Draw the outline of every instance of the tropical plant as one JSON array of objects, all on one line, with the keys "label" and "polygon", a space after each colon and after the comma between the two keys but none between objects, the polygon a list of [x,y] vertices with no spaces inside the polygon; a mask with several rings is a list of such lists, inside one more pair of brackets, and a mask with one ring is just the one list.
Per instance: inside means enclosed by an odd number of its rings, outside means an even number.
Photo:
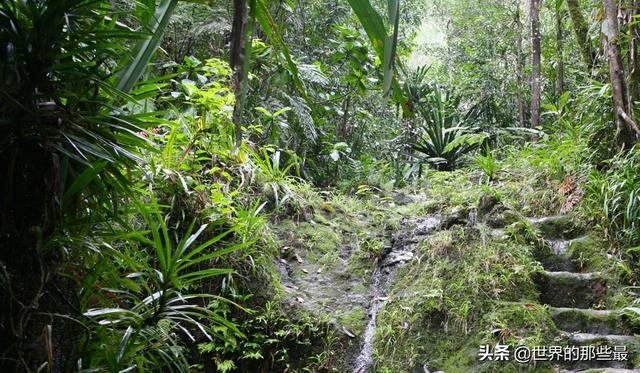
[{"label": "tropical plant", "polygon": [[[2,281],[0,331],[6,336],[0,344],[3,356],[0,366],[1,370],[31,370],[41,357],[24,347],[39,337],[43,327],[51,329],[49,346],[58,345],[75,332],[72,314],[75,306],[60,306],[60,298],[73,299],[73,289],[56,273],[67,260],[70,248],[60,237],[74,236],[93,224],[103,226],[121,212],[121,203],[130,191],[130,171],[144,162],[138,149],[150,148],[145,138],[137,134],[142,130],[158,126],[160,115],[152,110],[142,110],[139,101],[159,88],[152,82],[127,94],[115,88],[116,68],[129,49],[128,45],[146,36],[146,32],[134,30],[130,24],[144,24],[143,16],[149,8],[142,5],[135,9],[121,2],[68,0],[51,2],[30,1],[5,1],[0,4],[0,48],[3,52],[0,67],[0,95],[3,104],[0,108],[0,171],[7,176],[0,184],[2,198],[0,260],[6,268]],[[50,370],[73,348],[68,342],[58,354],[47,358]],[[52,314],[69,316],[53,324],[50,320]],[[40,307],[31,307],[35,300]],[[65,289],[62,293],[55,291],[61,287]]]},{"label": "tropical plant", "polygon": [[276,207],[278,208],[286,204],[288,200],[295,195],[291,188],[291,184],[297,183],[298,179],[290,173],[298,164],[295,154],[287,154],[288,158],[282,158],[282,151],[278,150],[263,148],[261,154],[253,152],[251,159],[255,167],[258,180],[262,188],[262,194],[266,196],[270,200],[274,201]]},{"label": "tropical plant", "polygon": [[[88,332],[84,348],[79,351],[78,366],[83,370],[106,369],[110,371],[119,371],[131,369],[174,369],[185,372],[190,371],[181,339],[174,334],[179,333],[192,342],[205,338],[210,341],[235,342],[227,335],[244,336],[236,326],[222,315],[217,308],[208,306],[213,301],[231,302],[217,295],[202,292],[204,282],[210,282],[214,277],[231,275],[234,270],[215,266],[220,258],[246,247],[251,242],[239,243],[229,242],[228,237],[235,231],[205,224],[194,231],[194,223],[190,225],[182,239],[175,238],[166,223],[167,219],[158,203],[151,196],[151,203],[135,202],[136,209],[142,219],[142,230],[126,225],[121,231],[105,237],[108,241],[102,243],[101,250],[92,256],[93,265],[104,270],[100,273],[96,272],[85,278],[80,296],[80,304],[84,315],[89,321],[86,325]],[[202,239],[205,234],[213,238]]]},{"label": "tropical plant", "polygon": [[[55,2],[17,1],[3,2],[0,9],[0,29],[2,33],[2,49],[7,52],[7,63],[3,63],[1,93],[6,104],[1,109],[3,131],[0,140],[0,156],[3,174],[10,175],[2,182],[3,207],[3,227],[8,231],[43,224],[46,230],[60,222],[60,205],[51,201],[61,201],[61,195],[83,170],[98,161],[106,161],[99,171],[103,183],[111,186],[102,192],[116,192],[126,189],[127,180],[122,177],[122,169],[143,161],[133,149],[147,143],[135,133],[157,122],[157,113],[150,112],[134,114],[117,108],[122,103],[135,102],[134,97],[115,89],[109,81],[113,73],[112,65],[120,59],[126,49],[125,41],[140,38],[142,33],[133,31],[122,23],[114,21],[114,17],[127,16],[131,18],[130,10],[106,1],[85,2],[68,0]],[[42,221],[32,219],[30,214],[46,218]]]},{"label": "tropical plant", "polygon": [[628,152],[621,154],[609,162],[611,167],[607,171],[593,170],[591,173],[586,195],[587,204],[592,207],[591,211],[598,215],[600,224],[607,229],[608,234],[618,239],[618,241],[627,247],[640,245],[640,178],[637,171],[640,166],[640,150],[636,147]]},{"label": "tropical plant", "polygon": [[417,119],[419,122],[415,139],[412,148],[423,155],[422,160],[441,170],[454,170],[461,156],[470,152],[475,149],[487,139],[488,135],[480,131],[478,127],[474,127],[474,118],[470,115],[460,115],[459,110],[460,98],[453,95],[451,91],[447,90],[443,93],[437,85],[432,85],[429,93],[418,102],[417,110],[420,115]]},{"label": "tropical plant", "polygon": [[499,164],[493,153],[487,144],[484,150],[484,154],[480,153],[475,155],[473,159],[476,165],[487,177],[489,182],[493,181],[496,175],[499,170]]}]

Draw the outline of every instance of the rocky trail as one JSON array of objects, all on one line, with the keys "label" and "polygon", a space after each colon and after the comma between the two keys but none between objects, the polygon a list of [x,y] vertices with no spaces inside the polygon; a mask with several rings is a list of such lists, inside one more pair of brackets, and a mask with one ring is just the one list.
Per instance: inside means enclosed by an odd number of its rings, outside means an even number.
[{"label": "rocky trail", "polygon": [[[292,302],[309,310],[335,316],[332,322],[339,334],[348,336],[349,344],[344,353],[348,369],[355,373],[374,372],[374,346],[379,312],[393,296],[390,291],[400,268],[415,259],[416,248],[423,241],[430,240],[435,233],[459,225],[476,232],[481,225],[490,230],[486,240],[505,241],[511,240],[506,230],[514,222],[525,222],[533,228],[540,241],[537,248],[530,250],[542,268],[532,276],[539,293],[539,299],[505,303],[528,306],[546,306],[558,332],[554,342],[557,346],[609,346],[612,353],[615,349],[625,347],[629,358],[620,360],[589,358],[569,361],[553,362],[555,372],[637,372],[632,362],[640,349],[640,343],[633,333],[637,332],[620,309],[603,309],[609,290],[607,273],[586,271],[575,251],[589,239],[589,234],[579,229],[570,216],[553,216],[538,218],[513,218],[514,214],[495,202],[485,206],[481,202],[478,208],[463,212],[450,210],[447,214],[427,214],[421,217],[404,217],[395,231],[374,233],[385,242],[381,254],[362,276],[354,275],[353,262],[358,249],[356,240],[341,243],[337,257],[329,266],[321,260],[310,260],[311,255],[300,249],[286,260],[282,258],[279,264],[282,283]],[[354,315],[358,322],[348,326],[340,315]],[[430,371],[423,365],[424,372]],[[353,325],[363,325],[359,329]]]},{"label": "rocky trail", "polygon": [[373,363],[373,340],[376,330],[376,317],[378,312],[388,298],[387,292],[399,266],[413,259],[415,246],[419,240],[423,239],[436,230],[441,223],[442,219],[441,215],[431,215],[423,218],[408,220],[404,220],[401,225],[401,229],[394,235],[391,247],[383,253],[381,260],[377,261],[372,277],[371,292],[371,301],[368,313],[369,320],[363,336],[363,341],[361,349],[355,361],[353,373],[363,373],[368,372],[370,367]]}]

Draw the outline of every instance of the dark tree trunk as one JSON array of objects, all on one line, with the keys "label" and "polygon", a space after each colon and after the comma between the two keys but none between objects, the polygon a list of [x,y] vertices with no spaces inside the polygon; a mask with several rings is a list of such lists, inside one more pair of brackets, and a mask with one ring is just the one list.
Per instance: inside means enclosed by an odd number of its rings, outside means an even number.
[{"label": "dark tree trunk", "polygon": [[236,146],[240,145],[242,141],[242,112],[241,97],[244,61],[245,57],[244,54],[245,38],[248,15],[246,0],[234,0],[234,15],[231,34],[230,51],[230,66],[233,72],[231,82],[235,97],[235,104],[232,118],[235,128],[236,142]]},{"label": "dark tree trunk", "polygon": [[531,89],[531,127],[537,127],[540,123],[540,108],[541,94],[540,90],[541,70],[541,41],[539,17],[540,0],[531,0],[530,5],[532,52],[532,66]]},{"label": "dark tree trunk", "polygon": [[591,42],[588,38],[588,25],[582,13],[580,6],[579,0],[567,0],[567,4],[571,20],[578,44],[581,50],[581,54],[585,62],[589,69],[593,68],[595,56],[591,46]]},{"label": "dark tree trunk", "polygon": [[620,146],[624,148],[628,148],[634,144],[640,131],[634,120],[633,111],[629,104],[628,94],[624,76],[624,69],[622,60],[619,35],[618,14],[618,8],[613,0],[602,0],[604,16],[603,23],[603,37],[606,38],[607,51],[613,100],[613,107],[617,128],[617,139]]},{"label": "dark tree trunk", "polygon": [[518,2],[515,15],[516,35],[516,59],[517,67],[516,65],[517,75],[517,95],[518,117],[520,127],[525,127],[525,112],[523,95],[524,77],[523,69],[524,70],[523,52],[522,43],[522,25],[520,13],[520,5]]},{"label": "dark tree trunk", "polygon": [[563,52],[564,46],[563,17],[563,13],[561,7],[556,6],[555,16],[556,20],[556,47],[558,62],[557,60],[556,82],[557,96],[560,97],[564,92],[564,59]]}]

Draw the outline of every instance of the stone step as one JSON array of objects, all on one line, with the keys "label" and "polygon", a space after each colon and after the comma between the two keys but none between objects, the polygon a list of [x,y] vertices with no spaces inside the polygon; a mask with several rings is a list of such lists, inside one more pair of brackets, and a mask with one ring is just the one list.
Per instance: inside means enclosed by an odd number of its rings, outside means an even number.
[{"label": "stone step", "polygon": [[558,216],[553,216],[537,218],[528,218],[527,220],[538,230],[542,237],[548,240],[561,239],[572,239],[580,236],[584,230],[579,224],[576,224],[575,218],[570,215],[562,215]]},{"label": "stone step", "polygon": [[632,373],[636,373],[640,372],[640,370],[638,369],[613,368],[595,368],[593,369],[589,369],[583,370],[585,369],[577,370],[560,370],[559,373]]},{"label": "stone step", "polygon": [[579,273],[563,271],[548,271],[544,270],[536,273],[534,276],[534,280],[540,292],[540,302],[555,307],[567,307],[590,308],[604,298],[606,294],[606,280],[598,273]]},{"label": "stone step", "polygon": [[545,240],[541,244],[534,248],[534,256],[542,265],[546,270],[553,271],[563,271],[574,272],[578,269],[569,253],[569,249],[574,242],[578,242],[583,238],[581,237],[569,240],[565,239],[551,239]]},{"label": "stone step", "polygon": [[631,326],[621,310],[599,310],[575,308],[563,307],[550,307],[549,310],[552,318],[557,328],[569,332],[599,333],[602,334],[626,334],[631,333],[637,330]]},{"label": "stone step", "polygon": [[[634,363],[637,359],[640,345],[640,341],[635,337],[630,335],[604,334],[582,333],[564,333],[564,336],[567,340],[566,344],[572,346],[595,346],[596,350],[600,346],[609,346],[612,350],[617,346],[626,346],[627,360],[601,360],[595,359],[589,360],[565,361],[560,363],[564,368],[582,372],[587,371],[596,372],[608,369],[627,369],[634,368]],[[634,371],[639,372],[636,368]]]},{"label": "stone step", "polygon": [[586,333],[567,333],[572,344],[580,346],[589,345],[601,345],[606,344],[611,346],[618,345],[637,345],[640,341],[634,336],[630,335],[608,334]]}]

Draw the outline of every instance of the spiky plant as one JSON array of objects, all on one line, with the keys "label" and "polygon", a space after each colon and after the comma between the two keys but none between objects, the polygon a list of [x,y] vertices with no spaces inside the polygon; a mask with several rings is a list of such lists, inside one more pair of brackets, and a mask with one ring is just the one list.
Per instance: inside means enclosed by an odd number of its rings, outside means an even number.
[{"label": "spiky plant", "polygon": [[451,170],[456,167],[461,156],[472,151],[489,136],[485,133],[480,131],[474,122],[473,111],[466,115],[460,115],[460,99],[447,90],[443,93],[437,85],[432,84],[428,93],[417,102],[418,120],[417,135],[412,146],[414,150],[422,154],[424,161],[441,170]]}]

